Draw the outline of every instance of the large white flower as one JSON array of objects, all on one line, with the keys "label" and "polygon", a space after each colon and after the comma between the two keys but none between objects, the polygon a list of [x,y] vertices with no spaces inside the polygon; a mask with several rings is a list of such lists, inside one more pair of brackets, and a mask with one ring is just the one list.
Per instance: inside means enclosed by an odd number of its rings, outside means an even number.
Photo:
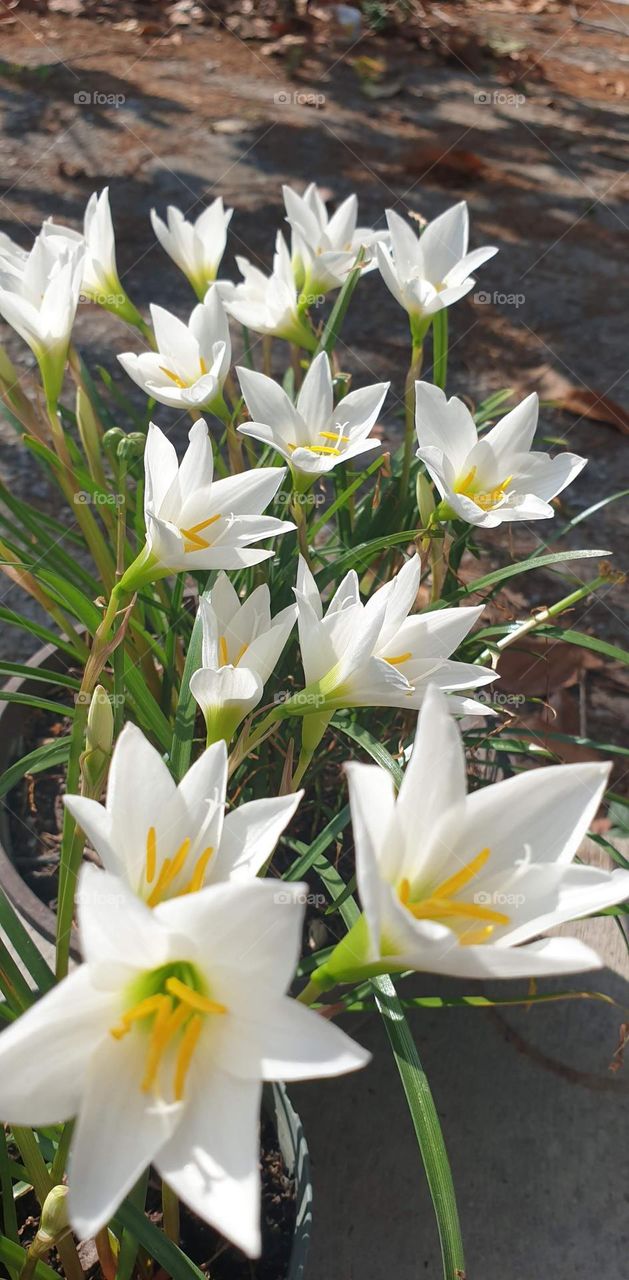
[{"label": "large white flower", "polygon": [[555,515],[550,501],[575,479],[586,464],[587,459],[566,452],[553,458],[541,452],[530,452],[538,422],[538,397],[534,392],[480,438],[471,413],[463,402],[455,397],[448,400],[442,390],[426,382],[416,382],[416,430],[420,447],[416,454],[425,464],[443,499],[441,510],[444,515],[487,528],[494,528],[504,521],[543,519]]},{"label": "large white flower", "polygon": [[407,561],[395,578],[374,592],[366,604],[361,603],[357,574],[352,570],[341,582],[324,615],[321,598],[314,579],[304,560],[300,560],[297,588],[299,638],[307,690],[296,697],[303,713],[322,712],[349,706],[389,706],[410,709],[420,707],[429,683],[435,683],[451,694],[450,705],[459,711],[487,714],[487,707],[460,693],[493,681],[496,674],[483,667],[450,659],[481,613],[483,607],[446,609],[411,615],[420,584],[420,559],[416,554]]},{"label": "large white flower", "polygon": [[157,214],[155,210],[151,210],[151,220],[154,231],[163,248],[189,280],[199,299],[203,300],[206,290],[215,281],[225,249],[228,227],[233,213],[233,209],[224,209],[222,197],[218,197],[193,221],[189,221],[179,209],[173,206],[168,207],[166,224]]},{"label": "large white flower", "polygon": [[429,223],[420,235],[399,215],[390,209],[386,214],[391,240],[390,250],[385,244],[376,244],[377,262],[384,281],[395,298],[408,313],[412,323],[424,321],[440,310],[447,307],[468,293],[476,283],[470,273],[497,253],[497,247],[487,246],[468,252],[469,222],[467,203],[460,202]]},{"label": "large white flower", "polygon": [[229,740],[242,720],[261,701],[264,686],[274,669],[297,617],[297,605],[289,606],[272,618],[269,587],[265,584],[260,585],[242,602],[226,575],[220,574],[208,598],[202,598],[199,606],[203,626],[202,665],[191,677],[190,690],[204,713],[209,741],[224,737]]},{"label": "large white flower", "polygon": [[0,257],[0,313],[28,344],[38,360],[47,398],[52,403],[56,403],[61,389],[69,342],[80,294],[84,259],[83,241],[72,242],[51,233],[45,223],[30,252],[21,262]]},{"label": "large white flower", "polygon": [[255,876],[271,857],[280,836],[296,809],[302,795],[255,799],[225,814],[227,775],[226,743],[220,740],[201,754],[177,787],[163,759],[136,726],[127,723],[117,741],[110,766],[106,805],[80,795],[65,795],[64,802],[102,860],[105,869],[124,880],[131,890],[151,906],[225,880],[246,880]]},{"label": "large white flower", "polygon": [[235,569],[258,563],[274,554],[269,550],[252,550],[250,544],[293,530],[295,525],[261,514],[277,492],[285,472],[285,468],[257,468],[213,482],[213,453],[205,421],[201,418],[190,428],[188,448],[180,465],[173,445],[155,424],[150,423],[145,452],[145,504],[146,544],[139,557],[122,577],[120,585],[123,590],[137,590],[142,584],[181,570],[210,569]]},{"label": "large white flower", "polygon": [[305,886],[258,880],[245,885],[218,885],[149,909],[112,876],[87,865],[82,871],[79,892],[79,926],[85,962],[0,1035],[0,1115],[7,1123],[42,1126],[77,1118],[69,1156],[69,1221],[81,1239],[90,1237],[104,1227],[149,1163],[189,1207],[252,1257],[260,1253],[259,1115],[261,1082],[337,1075],[365,1065],[370,1055],[335,1026],[285,995],[299,955]]},{"label": "large white flower", "polygon": [[283,236],[278,231],[271,275],[267,276],[247,259],[242,257],[236,259],[243,280],[236,284],[226,281],[218,281],[218,287],[227,312],[241,324],[261,334],[280,337],[313,351],[316,345],[316,338],[303,319],[299,307],[300,302],[293,274],[289,252]]},{"label": "large white flower", "polygon": [[382,383],[352,391],[334,407],[333,384],[328,355],[322,351],[311,364],[294,405],[284,389],[272,379],[254,371],[239,367],[237,371],[245,400],[253,421],[244,424],[238,429],[244,434],[269,444],[289,462],[292,470],[314,480],[317,476],[328,472],[338,464],[378,447],[380,441],[369,438],[390,384]]},{"label": "large white flower", "polygon": [[182,408],[220,406],[223,385],[231,364],[231,347],[228,322],[216,288],[212,286],[204,300],[193,309],[187,325],[162,307],[151,305],[150,309],[158,350],[137,354],[128,352],[119,355],[118,359],[127,373],[147,394],[163,404]]},{"label": "large white flower", "polygon": [[330,980],[365,964],[381,968],[417,969],[468,978],[510,978],[565,973],[601,966],[602,960],[587,946],[572,937],[557,937],[533,941],[552,926],[605,909],[629,897],[629,872],[620,869],[612,873],[572,861],[603,796],[610,766],[596,762],[535,769],[466,795],[465,757],[459,733],[442,693],[435,687],[428,690],[420,716],[414,748],[397,800],[390,774],[381,768],[354,763],[347,765],[359,891],[364,914],[326,967]]},{"label": "large white flower", "polygon": [[386,231],[378,232],[365,227],[357,227],[358,205],[357,196],[353,194],[346,198],[330,218],[329,214],[314,182],[309,184],[302,196],[285,184],[282,188],[287,217],[292,233],[292,265],[296,283],[308,297],[340,287],[355,263],[357,254],[362,247],[366,251],[362,270],[367,271],[377,266],[373,248],[378,241],[388,243],[390,237]]}]

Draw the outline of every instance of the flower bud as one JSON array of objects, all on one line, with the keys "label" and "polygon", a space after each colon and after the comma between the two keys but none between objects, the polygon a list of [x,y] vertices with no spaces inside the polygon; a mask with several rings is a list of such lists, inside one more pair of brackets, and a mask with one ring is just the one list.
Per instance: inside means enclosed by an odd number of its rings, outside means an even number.
[{"label": "flower bud", "polygon": [[88,751],[98,750],[109,756],[112,749],[114,725],[113,711],[109,697],[103,686],[99,684],[95,687],[92,697],[88,714],[86,737],[86,746]]},{"label": "flower bud", "polygon": [[435,504],[432,486],[425,475],[421,473],[417,475],[416,487],[417,503],[422,527],[427,528],[429,524],[431,516],[435,510]]},{"label": "flower bud", "polygon": [[117,449],[120,442],[125,435],[121,428],[114,427],[105,432],[102,442],[104,450],[110,453],[114,453]]},{"label": "flower bud", "polygon": [[51,1189],[44,1202],[41,1213],[39,1229],[32,1246],[33,1252],[40,1256],[46,1253],[53,1247],[55,1243],[69,1228],[69,1222],[67,1201],[68,1187],[62,1184],[58,1184]]},{"label": "flower bud", "polygon": [[139,457],[143,456],[146,445],[146,436],[140,432],[132,432],[124,435],[118,443],[116,451],[118,459],[130,462]]}]

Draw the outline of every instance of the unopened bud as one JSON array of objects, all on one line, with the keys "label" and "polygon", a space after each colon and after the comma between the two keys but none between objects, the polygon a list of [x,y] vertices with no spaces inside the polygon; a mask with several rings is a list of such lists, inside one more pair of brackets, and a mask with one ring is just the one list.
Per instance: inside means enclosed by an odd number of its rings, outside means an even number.
[{"label": "unopened bud", "polygon": [[128,462],[143,456],[146,444],[146,438],[144,434],[140,432],[133,432],[125,434],[118,444],[116,451],[118,459],[127,461]]},{"label": "unopened bud", "polygon": [[107,693],[103,686],[99,684],[95,687],[89,707],[86,735],[86,746],[88,751],[98,750],[109,756],[112,748],[114,728],[114,720],[111,702]]},{"label": "unopened bud", "polygon": [[47,1252],[64,1233],[68,1230],[69,1224],[67,1200],[68,1190],[66,1185],[60,1184],[53,1187],[46,1197],[41,1212],[39,1229],[37,1233],[38,1251]]},{"label": "unopened bud", "polygon": [[430,522],[431,517],[435,510],[435,502],[432,486],[425,475],[421,473],[417,475],[416,487],[417,503],[422,527],[427,528]]},{"label": "unopened bud", "polygon": [[104,450],[110,453],[114,453],[117,449],[120,442],[125,435],[121,428],[114,427],[105,432],[102,442]]}]

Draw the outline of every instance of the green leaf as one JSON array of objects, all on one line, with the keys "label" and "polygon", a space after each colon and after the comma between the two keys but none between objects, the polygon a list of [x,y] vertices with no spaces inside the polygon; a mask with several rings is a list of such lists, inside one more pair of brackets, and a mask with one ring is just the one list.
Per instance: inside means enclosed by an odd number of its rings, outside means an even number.
[{"label": "green leaf", "polygon": [[346,805],[338,814],[334,816],[309,847],[302,853],[300,858],[296,861],[283,878],[290,881],[298,881],[313,866],[317,859],[341,833],[349,823],[350,815],[349,805]]},{"label": "green leaf", "polygon": [[[25,1250],[5,1236],[0,1236],[0,1260],[12,1274],[20,1274],[27,1257]],[[59,1274],[44,1262],[38,1260],[34,1272],[35,1280],[59,1280]]]},{"label": "green leaf", "polygon": [[80,689],[80,681],[77,677],[57,671],[47,669],[43,667],[0,660],[0,677],[10,677],[21,676],[35,682],[39,681],[73,689]]},{"label": "green leaf", "polygon": [[73,715],[73,708],[60,703],[45,699],[38,696],[19,692],[12,692],[5,689],[0,689],[0,701],[15,703],[35,708],[58,715],[67,716],[71,718]]},{"label": "green leaf", "polygon": [[315,356],[324,350],[329,354],[333,351],[345,317],[352,296],[362,272],[361,265],[365,256],[364,248],[361,248],[357,256],[355,266],[346,278],[324,328],[316,350]]},{"label": "green leaf", "polygon": [[53,973],[4,892],[0,887],[0,927],[15,950],[38,990],[43,993],[51,988],[55,982]]},{"label": "green leaf", "polygon": [[492,587],[528,571],[548,566],[574,561],[589,559],[598,559],[608,557],[611,552],[596,549],[591,550],[568,551],[542,556],[532,557],[496,570],[470,583],[456,591],[448,601],[441,602],[443,606],[449,605],[454,601],[476,593],[487,588]]},{"label": "green leaf", "polygon": [[377,764],[386,769],[392,776],[398,790],[401,785],[403,777],[403,772],[401,767],[391,755],[383,744],[375,739],[367,729],[348,720],[342,719],[342,714],[337,713],[331,723],[332,727],[356,743],[366,751]]},{"label": "green leaf", "polygon": [[38,773],[66,762],[69,751],[70,739],[69,735],[41,746],[24,756],[9,767],[0,777],[0,798],[4,797],[27,773]]},{"label": "green leaf", "polygon": [[[172,1280],[207,1280],[207,1276],[159,1229],[151,1223],[141,1210],[127,1199],[120,1207],[115,1216],[114,1222],[117,1226],[129,1231],[152,1258],[156,1260]],[[57,1275],[54,1280],[60,1280]]]},{"label": "green leaf", "polygon": [[[368,562],[380,551],[414,541],[417,536],[417,527],[385,536],[362,543],[335,558],[326,565],[319,576],[318,583],[319,589],[331,581],[339,579],[346,571],[364,562]],[[606,553],[584,553],[601,555]]]},{"label": "green leaf", "polygon": [[192,674],[201,666],[202,646],[202,624],[199,612],[194,624],[186,657],[175,721],[175,726],[171,749],[170,766],[175,780],[179,782],[189,767],[191,755],[197,709],[197,704],[190,691],[190,681]]}]

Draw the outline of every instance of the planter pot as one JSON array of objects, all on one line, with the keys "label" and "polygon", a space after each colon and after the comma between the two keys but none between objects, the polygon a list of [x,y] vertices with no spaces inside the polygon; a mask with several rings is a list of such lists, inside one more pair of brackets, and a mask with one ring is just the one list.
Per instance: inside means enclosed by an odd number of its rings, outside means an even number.
[{"label": "planter pot", "polygon": [[[285,1280],[303,1280],[312,1221],[312,1194],[309,1153],[300,1119],[291,1104],[283,1083],[265,1086],[263,1097],[264,1111],[277,1133],[279,1147],[289,1175],[294,1180],[296,1217],[289,1264]],[[56,933],[56,918],[54,912],[29,888],[16,867],[13,858],[13,843],[6,806],[0,805],[0,884],[10,901],[39,937],[54,945]],[[25,729],[29,708],[19,703],[0,701],[0,775],[26,753]],[[54,646],[42,647],[29,661],[28,666],[45,667],[54,671],[67,672],[72,661]],[[28,677],[14,677],[4,686],[8,692],[41,695],[42,684]],[[80,958],[76,937],[72,949],[73,958]]]}]

